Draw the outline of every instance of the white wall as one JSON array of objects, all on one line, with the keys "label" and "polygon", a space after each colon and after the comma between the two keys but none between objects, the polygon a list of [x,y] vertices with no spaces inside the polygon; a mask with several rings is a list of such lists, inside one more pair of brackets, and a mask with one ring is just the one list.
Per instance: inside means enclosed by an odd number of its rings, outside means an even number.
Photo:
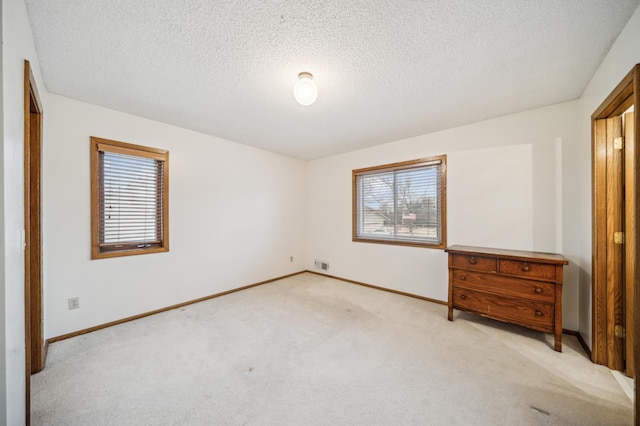
[{"label": "white wall", "polygon": [[[306,162],[55,95],[49,95],[45,121],[43,200],[45,303],[45,334],[48,338],[299,271],[304,268],[306,218],[305,214]],[[89,137],[94,136],[169,150],[170,252],[108,259],[90,260],[90,204]],[[66,308],[69,297],[80,297],[80,309],[71,311]]]},{"label": "white wall", "polygon": [[2,0],[2,49],[3,128],[2,167],[0,190],[2,194],[2,207],[0,211],[0,258],[2,297],[2,314],[0,320],[5,347],[0,356],[5,357],[3,365],[5,369],[4,388],[0,389],[0,423],[12,424],[22,424],[25,420],[25,352],[24,327],[24,278],[23,227],[23,141],[24,129],[23,108],[24,104],[23,91],[24,60],[28,59],[31,63],[38,87],[43,90],[44,86],[40,77],[38,61],[23,0]]},{"label": "white wall", "polygon": [[[447,301],[447,255],[441,250],[351,242],[351,221],[352,213],[351,172],[355,169],[442,154],[447,154],[447,210],[448,244],[472,245],[553,252],[562,251],[573,264],[566,269],[564,292],[564,327],[575,330],[578,326],[577,252],[563,250],[561,237],[563,229],[558,220],[566,206],[574,201],[570,192],[563,189],[564,175],[574,173],[572,163],[563,152],[565,144],[574,144],[576,103],[571,102],[526,112],[313,161],[309,163],[307,268],[314,269],[314,258],[330,262],[329,274],[444,301]],[[564,192],[567,196],[563,198],[558,197]]]},{"label": "white wall", "polygon": [[576,181],[574,190],[577,194],[577,202],[571,205],[564,222],[572,225],[572,233],[566,237],[577,237],[574,244],[579,248],[580,264],[580,331],[590,347],[592,336],[591,330],[592,312],[591,303],[592,299],[591,282],[592,255],[591,186],[591,115],[630,70],[640,62],[640,7],[635,12],[605,58],[579,100],[578,132],[575,142],[568,147],[568,153],[576,163]]}]

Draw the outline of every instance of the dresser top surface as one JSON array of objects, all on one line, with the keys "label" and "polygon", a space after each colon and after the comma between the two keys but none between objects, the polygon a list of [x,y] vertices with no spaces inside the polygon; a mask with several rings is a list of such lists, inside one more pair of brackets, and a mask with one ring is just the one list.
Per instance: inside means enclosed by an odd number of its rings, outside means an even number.
[{"label": "dresser top surface", "polygon": [[553,263],[566,265],[570,262],[561,254],[514,250],[491,248],[468,246],[454,245],[446,248],[445,251],[450,253],[473,254],[480,256],[490,255],[508,259],[527,260],[537,262]]}]

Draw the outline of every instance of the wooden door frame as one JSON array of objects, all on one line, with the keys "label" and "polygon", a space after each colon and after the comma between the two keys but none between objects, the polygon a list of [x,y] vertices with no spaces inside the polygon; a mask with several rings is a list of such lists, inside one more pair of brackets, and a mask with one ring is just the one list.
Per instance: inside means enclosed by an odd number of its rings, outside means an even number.
[{"label": "wooden door frame", "polygon": [[[605,229],[602,222],[607,220],[597,208],[603,201],[597,190],[596,163],[599,157],[597,150],[600,148],[596,142],[596,120],[604,119],[621,115],[634,104],[636,109],[634,117],[634,134],[636,143],[640,142],[640,69],[640,64],[636,64],[591,116],[592,134],[592,237],[592,254],[593,258],[592,267],[592,362],[607,365],[609,338],[611,324],[607,324],[608,308],[608,302],[612,296],[607,293],[606,272],[606,251],[602,245],[603,237],[600,230]],[[625,250],[628,255],[627,260],[627,268],[632,267],[628,272],[633,278],[633,287],[638,295],[640,271],[637,243],[640,239],[640,226],[636,226],[637,218],[640,218],[639,203],[635,203],[635,213],[629,228],[632,233],[631,244],[625,244]],[[640,297],[634,297],[634,355],[633,365],[637,375],[640,371],[638,364],[640,347],[639,343],[640,317]],[[640,173],[635,173],[634,184],[630,195],[634,200],[638,200],[640,184]],[[632,166],[636,171],[640,169],[640,157],[637,150],[627,164]],[[639,387],[636,387],[636,402],[635,407],[636,419],[640,419]]]},{"label": "wooden door frame", "polygon": [[45,351],[43,331],[42,284],[41,210],[41,159],[42,137],[42,105],[29,61],[25,60],[24,67],[24,241],[25,245],[24,256],[25,273],[24,286],[25,321],[25,359],[26,401],[26,422],[30,424],[30,375],[44,369]]}]

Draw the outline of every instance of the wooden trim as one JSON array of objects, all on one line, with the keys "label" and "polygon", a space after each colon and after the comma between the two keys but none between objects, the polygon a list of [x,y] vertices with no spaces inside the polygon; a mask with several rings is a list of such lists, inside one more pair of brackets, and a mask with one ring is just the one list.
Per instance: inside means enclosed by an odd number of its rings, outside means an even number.
[{"label": "wooden trim", "polygon": [[[92,136],[91,140],[98,144],[98,148],[103,151],[107,151],[117,153],[123,153],[123,154],[140,156],[139,150],[149,153],[148,157],[160,160],[164,160],[164,155],[168,154],[168,150],[156,148],[108,139]],[[154,156],[150,154],[158,154]]]},{"label": "wooden trim", "polygon": [[636,236],[638,232],[637,228],[638,212],[637,200],[634,195],[638,193],[636,186],[637,178],[637,168],[635,163],[637,158],[635,132],[634,113],[626,113],[625,118],[625,153],[624,180],[625,230],[625,250],[623,255],[625,259],[624,278],[622,291],[624,295],[623,299],[625,304],[622,308],[624,317],[625,331],[624,353],[625,365],[625,373],[630,377],[635,378],[634,351],[635,347],[634,316],[635,283],[637,282],[635,263],[637,248]]},{"label": "wooden trim", "polygon": [[447,247],[447,199],[446,195],[447,191],[447,185],[446,181],[447,171],[447,166],[446,155],[442,155],[441,174],[441,229],[442,243],[439,248],[443,248]]},{"label": "wooden trim", "polygon": [[[591,117],[593,121],[600,119],[608,118],[620,114],[630,107],[632,103],[629,104],[628,98],[638,97],[634,89],[634,81],[637,77],[636,74],[640,64],[633,67],[625,77],[620,82],[594,112]],[[622,106],[625,110],[620,111]]]},{"label": "wooden trim", "polygon": [[418,159],[375,166],[353,170],[353,173],[357,175],[363,175],[384,172],[403,170],[409,170],[413,168],[419,168],[425,166],[443,164],[446,159],[446,155],[436,156]]},{"label": "wooden trim", "polygon": [[[416,242],[406,241],[389,240],[379,239],[372,239],[360,237],[352,238],[352,242],[365,243],[402,246],[411,247],[416,247],[430,249],[438,249],[442,250],[446,248],[446,244],[432,244]],[[443,233],[443,239],[444,237],[444,231]]]},{"label": "wooden trim", "polygon": [[593,284],[592,295],[592,329],[593,343],[592,362],[605,365],[607,341],[606,322],[607,303],[606,282],[607,270],[606,266],[607,252],[606,223],[606,203],[601,200],[606,200],[606,158],[607,154],[606,145],[606,119],[599,119],[593,122],[592,167],[592,231],[593,235],[592,250],[593,263],[592,270],[592,280]]},{"label": "wooden trim", "polygon": [[567,335],[575,336],[577,339],[588,358],[591,359],[591,351],[582,336],[578,331],[563,329],[562,332]]},{"label": "wooden trim", "polygon": [[447,306],[447,302],[413,294],[377,286],[336,276],[331,275],[317,272],[316,271],[306,270],[305,272],[338,280],[345,282],[362,286],[374,289],[417,299],[429,302]]},{"label": "wooden trim", "polygon": [[[634,236],[636,244],[634,248],[633,257],[635,261],[633,265],[635,279],[633,285],[634,298],[633,302],[634,306],[633,331],[633,344],[634,348],[633,369],[636,375],[640,370],[640,282],[640,262],[638,258],[637,244],[640,240],[640,226],[636,226]],[[633,104],[635,105],[634,124],[634,139],[636,144],[640,143],[640,103],[640,63],[634,67],[633,86]],[[635,186],[636,192],[634,197],[637,201],[640,189],[640,173],[638,173],[640,166],[640,150],[635,149],[636,155],[634,159],[636,174],[636,181]],[[640,391],[639,386],[635,386],[635,396],[634,394],[635,421],[640,423]],[[636,202],[635,217],[636,224],[640,218],[640,203]]]},{"label": "wooden trim", "polygon": [[[144,157],[160,161],[165,161],[166,155],[169,151],[155,149],[155,148],[146,147],[138,145],[128,144],[128,147],[123,147],[124,143],[114,141],[112,146],[103,141],[104,142],[98,142],[99,138],[91,137],[97,144],[97,150],[99,151],[140,157],[142,152],[144,153]],[[160,153],[157,151],[163,151]]]},{"label": "wooden trim", "polygon": [[193,304],[230,294],[262,285],[301,274],[307,271],[301,271],[294,273],[278,277],[229,290],[211,295],[188,301],[151,311],[102,324],[73,332],[50,338],[46,340],[46,345],[81,335],[100,330],[153,315],[176,309]]},{"label": "wooden trim", "polygon": [[125,256],[140,255],[165,252],[169,250],[164,246],[155,248],[153,247],[141,249],[135,249],[111,251],[103,251],[96,255],[91,257],[93,259],[116,258]]},{"label": "wooden trim", "polygon": [[[30,77],[31,73],[29,61],[25,60],[24,67],[24,234],[25,244],[29,239],[30,235],[29,228],[30,219],[29,202],[30,192],[29,187],[30,177],[29,168],[30,142],[31,138],[30,133],[30,106],[31,102],[30,89]],[[25,271],[24,282],[24,299],[25,321],[24,325],[25,333],[25,368],[26,408],[26,424],[30,424],[30,380],[32,364],[31,359],[32,355],[31,350],[32,343],[31,334],[31,303],[30,299],[31,295],[30,286],[30,251],[25,249],[24,254]]]},{"label": "wooden trim", "polygon": [[[91,206],[91,259],[97,259],[165,252],[169,251],[169,151],[161,149],[121,142],[92,136],[90,140],[91,144],[90,154]],[[99,155],[101,151],[119,153],[154,159],[162,162],[164,183],[162,187],[163,195],[161,230],[161,241],[155,246],[141,249],[137,248],[131,248],[125,244],[122,250],[113,250],[112,245],[100,245],[100,169]]]},{"label": "wooden trim", "polygon": [[[636,223],[635,230],[633,254],[634,264],[634,281],[633,285],[635,294],[634,299],[634,318],[633,322],[634,356],[633,360],[627,361],[633,363],[633,369],[636,375],[640,370],[640,291],[640,280],[638,244],[640,240],[640,226],[637,225],[637,221],[640,216],[640,203],[637,202],[640,190],[640,173],[638,173],[640,166],[640,150],[635,150],[634,167],[636,171],[635,180],[635,191],[634,198],[636,201],[635,216],[634,216]],[[636,144],[640,143],[640,102],[640,63],[634,67],[633,90],[633,96],[635,108],[634,121],[634,140]],[[640,387],[636,386],[635,389],[634,401],[635,411],[635,422],[640,422]]]},{"label": "wooden trim", "polygon": [[100,166],[98,148],[98,144],[91,138],[90,159],[90,174],[91,196],[90,194],[91,203],[90,207],[91,213],[91,258],[94,259],[100,254],[99,243],[99,230],[100,226],[99,221],[100,202],[99,191],[99,184]]},{"label": "wooden trim", "polygon": [[[444,249],[447,245],[447,238],[446,179],[446,155],[440,155],[431,157],[364,168],[352,170],[352,241],[357,242],[415,247],[435,249]],[[357,236],[358,225],[358,217],[357,180],[358,176],[377,173],[411,169],[430,165],[440,165],[441,195],[440,215],[441,239],[441,244],[434,244],[426,242],[397,239],[379,239]]]}]

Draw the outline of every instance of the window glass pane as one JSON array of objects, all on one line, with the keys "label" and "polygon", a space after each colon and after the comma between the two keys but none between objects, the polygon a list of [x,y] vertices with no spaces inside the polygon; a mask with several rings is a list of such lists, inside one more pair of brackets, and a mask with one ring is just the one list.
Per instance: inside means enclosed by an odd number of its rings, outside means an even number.
[{"label": "window glass pane", "polygon": [[439,243],[438,222],[439,209],[437,207],[438,192],[437,177],[439,175],[437,166],[415,170],[396,172],[396,179],[397,203],[398,220],[397,235],[404,238],[410,238],[427,239]]},{"label": "window glass pane", "polygon": [[382,237],[388,235],[393,234],[393,208],[394,204],[393,183],[394,178],[392,173],[380,173],[382,174],[368,175],[361,177],[362,205],[362,209],[361,213],[362,217],[362,234],[371,234]]}]

